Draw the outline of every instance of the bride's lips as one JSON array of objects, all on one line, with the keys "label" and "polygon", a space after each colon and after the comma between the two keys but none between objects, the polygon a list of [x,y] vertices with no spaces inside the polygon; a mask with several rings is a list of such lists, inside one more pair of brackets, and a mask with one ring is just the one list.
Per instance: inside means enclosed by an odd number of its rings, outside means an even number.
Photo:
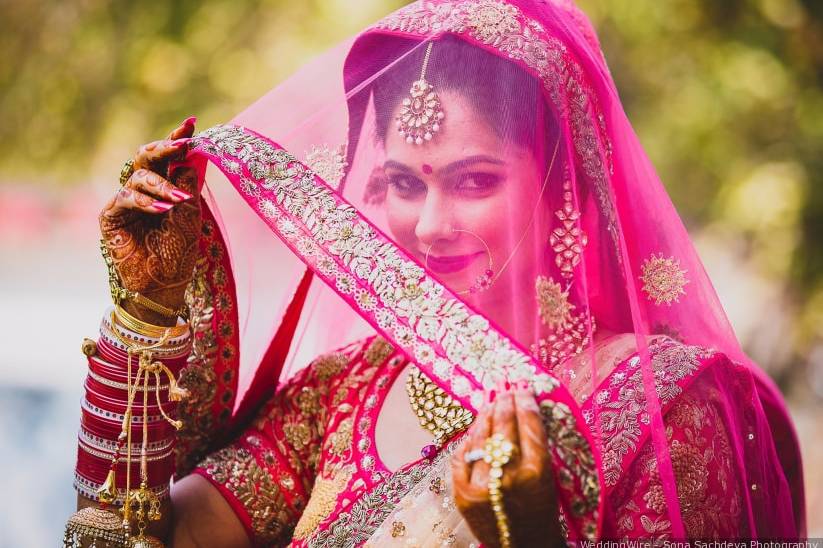
[{"label": "bride's lips", "polygon": [[463,255],[439,256],[428,255],[427,266],[437,273],[446,274],[457,272],[466,268],[477,258],[483,254],[483,251],[471,254]]}]

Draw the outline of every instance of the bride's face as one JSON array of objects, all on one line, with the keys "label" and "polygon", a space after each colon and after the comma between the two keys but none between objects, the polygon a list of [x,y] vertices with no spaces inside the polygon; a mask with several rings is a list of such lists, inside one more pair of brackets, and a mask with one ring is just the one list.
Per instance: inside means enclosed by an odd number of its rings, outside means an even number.
[{"label": "bride's face", "polygon": [[466,291],[491,264],[495,281],[489,289],[467,298],[481,302],[493,302],[510,298],[524,289],[531,291],[548,238],[546,214],[539,198],[544,176],[532,152],[500,138],[468,100],[458,93],[445,90],[439,93],[446,116],[441,129],[431,141],[419,146],[407,143],[392,126],[385,137],[386,157],[384,169],[388,187],[385,202],[389,227],[397,243],[414,255],[432,271],[453,291]]}]

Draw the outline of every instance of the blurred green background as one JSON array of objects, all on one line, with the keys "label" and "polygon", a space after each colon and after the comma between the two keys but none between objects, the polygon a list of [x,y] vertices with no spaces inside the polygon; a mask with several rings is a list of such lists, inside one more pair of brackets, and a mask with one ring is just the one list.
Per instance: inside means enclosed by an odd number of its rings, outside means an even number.
[{"label": "blurred green background", "polygon": [[[823,394],[823,161],[823,1],[805,0],[579,0],[595,24],[627,112],[695,240],[737,332],[748,352],[777,380],[789,399],[801,437],[806,463],[811,536],[823,537],[823,441],[823,429],[817,419]],[[42,1],[0,0],[0,252],[4,255],[0,297],[18,298],[28,276],[56,246],[55,241],[72,242],[78,254],[53,260],[46,269],[85,264],[104,299],[106,286],[93,252],[96,211],[114,187],[121,163],[140,143],[161,137],[186,116],[198,115],[200,129],[227,120],[310,58],[406,2],[391,0],[198,0],[133,2],[90,0]],[[8,399],[24,389],[34,394],[60,393],[62,379],[83,378],[77,366],[72,376],[48,375],[57,368],[37,361],[29,374],[20,373],[19,362],[3,361],[0,382]],[[70,441],[63,458],[72,461]],[[21,261],[27,268],[4,268]],[[77,274],[80,284],[91,276]]]}]

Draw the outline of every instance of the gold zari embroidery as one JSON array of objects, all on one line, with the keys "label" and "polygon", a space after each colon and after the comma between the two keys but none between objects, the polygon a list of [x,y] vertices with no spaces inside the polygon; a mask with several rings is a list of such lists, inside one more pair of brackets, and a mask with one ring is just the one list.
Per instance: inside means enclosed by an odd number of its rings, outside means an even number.
[{"label": "gold zari embroidery", "polygon": [[383,363],[394,351],[394,347],[387,341],[383,338],[378,336],[374,338],[374,339],[365,352],[364,358],[367,363],[372,366],[377,366]]},{"label": "gold zari embroidery", "polygon": [[252,527],[259,542],[272,543],[278,540],[288,529],[294,518],[288,510],[279,486],[275,481],[271,473],[260,466],[254,457],[247,449],[229,446],[207,457],[200,465],[214,480],[223,485],[243,504],[252,520]]},{"label": "gold zari embroidery", "polygon": [[316,530],[319,524],[331,515],[337,504],[338,495],[343,492],[352,476],[354,470],[352,466],[346,466],[333,472],[330,478],[319,476],[316,480],[307,505],[295,529],[294,534],[294,539],[304,539]]},{"label": "gold zari embroidery", "polygon": [[672,302],[679,302],[679,297],[686,294],[684,287],[689,283],[685,270],[681,269],[679,261],[673,257],[666,258],[653,255],[641,265],[642,273],[640,278],[643,282],[642,290],[647,293],[649,299],[657,305],[666,304],[670,306]]},{"label": "gold zari embroidery", "polygon": [[[223,249],[215,237],[215,228],[212,222],[208,221],[202,224],[202,234],[208,243],[208,253],[198,261],[190,284],[186,292],[185,301],[190,311],[190,322],[193,333],[192,351],[180,375],[179,385],[189,391],[189,397],[177,406],[178,417],[184,426],[178,434],[177,459],[177,474],[182,476],[189,472],[203,456],[220,423],[229,419],[233,392],[224,385],[230,385],[233,379],[233,373],[230,367],[219,377],[214,372],[220,360],[227,361],[232,358],[233,349],[229,341],[233,335],[233,326],[227,322],[219,330],[214,329],[214,316],[218,311],[224,315],[229,314],[233,307],[233,299],[224,288],[227,281],[225,271],[219,262],[223,255]],[[222,412],[215,422],[213,408],[217,392],[221,392]],[[207,277],[210,263],[214,265],[211,270],[211,281]],[[218,349],[223,349],[223,355],[218,354]]]}]

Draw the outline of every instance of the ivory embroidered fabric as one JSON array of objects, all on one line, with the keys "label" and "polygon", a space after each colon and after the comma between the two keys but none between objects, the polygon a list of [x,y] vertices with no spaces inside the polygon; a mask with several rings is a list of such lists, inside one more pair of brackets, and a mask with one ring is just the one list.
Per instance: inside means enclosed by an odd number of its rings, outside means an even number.
[{"label": "ivory embroidered fabric", "polygon": [[197,321],[196,352],[186,373],[196,398],[184,411],[196,419],[179,456],[180,472],[209,453],[197,470],[219,487],[257,543],[317,546],[381,545],[413,539],[421,545],[472,542],[466,525],[454,508],[446,458],[458,439],[437,456],[390,472],[375,453],[374,429],[388,385],[410,361],[466,409],[476,412],[499,381],[526,381],[536,394],[545,427],[562,520],[570,540],[601,537],[793,537],[804,532],[802,474],[791,423],[776,388],[742,352],[688,235],[626,118],[592,26],[570,0],[457,0],[413,2],[313,61],[230,122],[204,131],[191,140],[189,161],[201,171],[209,214],[200,244],[205,256],[189,295]]}]

